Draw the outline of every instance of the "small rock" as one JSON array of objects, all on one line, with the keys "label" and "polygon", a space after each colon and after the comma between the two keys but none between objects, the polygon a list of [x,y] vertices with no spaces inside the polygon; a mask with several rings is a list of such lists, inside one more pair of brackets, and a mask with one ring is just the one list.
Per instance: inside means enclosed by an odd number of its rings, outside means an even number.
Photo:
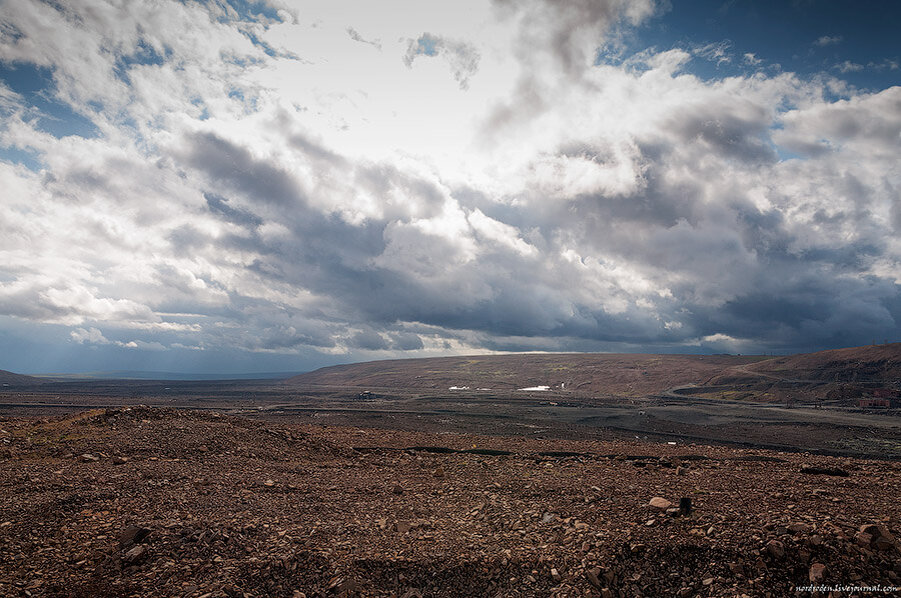
[{"label": "small rock", "polygon": [[869,534],[874,539],[881,535],[880,525],[876,524],[865,524],[860,526],[859,531],[863,533]]},{"label": "small rock", "polygon": [[436,478],[444,478],[445,476],[445,471],[442,466],[441,468],[440,466],[434,470],[432,475]]},{"label": "small rock", "polygon": [[815,563],[811,565],[809,572],[809,579],[811,583],[817,583],[823,580],[826,570],[826,565],[819,563]]},{"label": "small rock", "polygon": [[883,551],[891,550],[892,548],[896,546],[896,541],[891,537],[881,536],[873,542],[873,546],[878,550]]},{"label": "small rock", "polygon": [[120,549],[125,549],[132,545],[141,543],[151,532],[151,530],[146,528],[134,525],[129,525],[119,534],[119,541]]},{"label": "small rock", "polygon": [[121,465],[127,463],[129,460],[129,458],[124,456],[114,456],[112,459],[112,463],[115,465]]},{"label": "small rock", "polygon": [[684,475],[686,470],[685,468],[681,466],[677,466],[675,470],[675,474],[678,475]]},{"label": "small rock", "polygon": [[873,536],[870,534],[862,531],[858,531],[854,537],[856,544],[862,547],[869,547],[873,540]]},{"label": "small rock", "polygon": [[794,534],[806,534],[811,530],[811,526],[805,523],[793,523],[787,526],[788,530]]},{"label": "small rock", "polygon": [[136,545],[126,552],[122,559],[124,565],[129,566],[138,565],[146,559],[149,553],[147,547],[142,545]]},{"label": "small rock", "polygon": [[758,557],[753,567],[757,570],[758,574],[762,575],[766,573],[767,567],[765,561],[760,557]]},{"label": "small rock", "polygon": [[872,546],[879,550],[885,551],[891,549],[897,545],[897,541],[886,526],[882,524],[868,524],[860,527],[861,532],[871,535],[871,542]]},{"label": "small rock", "polygon": [[338,584],[336,588],[338,592],[344,595],[350,595],[356,593],[360,590],[360,584],[356,581],[352,579],[347,579],[342,582]]},{"label": "small rock", "polygon": [[585,575],[590,584],[599,590],[601,587],[601,583],[599,577],[601,570],[598,568],[593,568],[586,570]]},{"label": "small rock", "polygon": [[551,568],[550,572],[551,576],[554,581],[558,582],[562,580],[562,576],[561,576],[556,568]]},{"label": "small rock", "polygon": [[81,462],[96,462],[101,459],[97,456],[92,454],[87,453],[79,455],[78,460]]},{"label": "small rock", "polygon": [[702,581],[702,585],[704,586],[708,586],[712,585],[715,580],[714,578],[707,578]]},{"label": "small rock", "polygon": [[403,534],[408,532],[412,529],[412,525],[406,521],[398,521],[395,525],[396,531]]},{"label": "small rock", "polygon": [[784,558],[785,554],[785,549],[783,543],[777,540],[770,540],[765,547],[767,551],[773,558],[780,559]]},{"label": "small rock", "polygon": [[661,497],[654,497],[649,501],[649,506],[664,511],[672,506],[671,502]]},{"label": "small rock", "polygon": [[397,484],[392,488],[392,492],[397,495],[401,495],[404,493],[404,489],[401,485]]}]

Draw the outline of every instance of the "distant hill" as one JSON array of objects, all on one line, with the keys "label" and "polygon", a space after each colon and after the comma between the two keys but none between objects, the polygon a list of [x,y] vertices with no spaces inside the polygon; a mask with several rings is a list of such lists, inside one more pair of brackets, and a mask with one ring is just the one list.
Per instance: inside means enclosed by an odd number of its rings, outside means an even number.
[{"label": "distant hill", "polygon": [[[745,391],[744,398],[758,398],[764,400],[782,400],[789,397],[808,398],[822,395],[834,386],[851,383],[901,385],[901,343],[850,348],[771,358],[761,356],[642,354],[516,354],[376,361],[328,367],[287,379],[287,384],[371,389],[448,390],[453,387],[458,389],[504,391],[544,386],[553,390],[574,391],[578,393],[630,397],[658,394],[676,387],[694,385],[710,388],[710,392]],[[704,394],[703,387],[690,394]]]},{"label": "distant hill", "polygon": [[775,358],[743,368],[749,372],[772,375],[802,380],[814,380],[826,382],[869,382],[892,383],[901,380],[901,343],[888,344],[829,350],[813,353]]},{"label": "distant hill", "polygon": [[115,370],[111,371],[101,371],[85,372],[74,374],[53,374],[53,378],[66,379],[133,380],[187,381],[249,380],[285,379],[297,375],[297,372],[273,372],[251,373],[188,373],[149,371],[125,370]]},{"label": "distant hill", "polygon": [[44,383],[44,380],[34,377],[15,373],[3,370],[0,370],[0,385],[17,386],[40,384]]},{"label": "distant hill", "polygon": [[752,364],[764,358],[756,356],[635,354],[554,354],[521,354],[428,358],[378,361],[328,367],[290,378],[285,382],[296,385],[322,385],[344,387],[448,390],[452,387],[475,389],[507,390],[543,386],[556,390],[570,390],[585,393],[621,396],[638,396],[657,393],[674,386],[703,383],[729,367]]}]

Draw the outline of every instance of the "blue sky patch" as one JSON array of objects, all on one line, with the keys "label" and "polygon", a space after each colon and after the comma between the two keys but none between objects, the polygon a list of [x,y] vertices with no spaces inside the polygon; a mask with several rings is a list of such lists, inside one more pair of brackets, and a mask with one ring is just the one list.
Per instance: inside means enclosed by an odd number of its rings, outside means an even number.
[{"label": "blue sky patch", "polygon": [[23,97],[30,110],[30,116],[37,116],[37,128],[58,138],[73,135],[77,135],[86,138],[94,138],[99,132],[91,120],[76,112],[67,104],[58,100],[55,93],[56,87],[51,70],[31,64],[18,63],[11,65],[7,63],[0,63],[0,80],[9,88]]},{"label": "blue sky patch", "polygon": [[651,47],[661,50],[679,48],[692,52],[695,57],[685,69],[706,80],[752,73],[758,70],[795,72],[804,77],[825,73],[838,77],[859,88],[881,90],[901,83],[901,46],[898,42],[897,25],[901,20],[901,3],[890,0],[874,0],[863,4],[846,0],[813,0],[789,2],[782,0],[673,0],[671,9],[648,21],[626,38],[626,55]]}]

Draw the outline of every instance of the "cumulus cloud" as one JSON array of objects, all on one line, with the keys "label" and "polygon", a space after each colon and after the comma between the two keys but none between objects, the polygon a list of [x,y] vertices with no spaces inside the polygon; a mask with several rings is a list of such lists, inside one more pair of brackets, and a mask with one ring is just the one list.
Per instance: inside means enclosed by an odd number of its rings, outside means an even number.
[{"label": "cumulus cloud", "polygon": [[815,40],[814,45],[821,47],[838,44],[843,40],[842,36],[834,36],[824,35]]},{"label": "cumulus cloud", "polygon": [[[643,51],[620,64],[596,63],[597,51],[617,30],[652,18],[653,2],[466,1],[462,8],[428,11],[414,3],[397,2],[399,18],[365,29],[346,20],[347,6],[317,7],[258,4],[258,14],[240,14],[217,3],[135,3],[93,11],[80,4],[15,3],[1,18],[0,61],[46,68],[52,83],[44,92],[94,124],[93,134],[59,136],[28,114],[27,101],[10,86],[0,87],[0,146],[31,152],[38,166],[0,160],[0,188],[6,190],[0,222],[0,315],[37,327],[60,327],[69,344],[119,349],[300,356],[307,360],[501,350],[783,350],[854,344],[899,331],[901,267],[898,155],[901,133],[899,88],[859,92],[828,76],[805,80],[789,72],[702,80],[687,70],[694,55],[718,62],[733,60],[726,45]],[[44,37],[40,22],[60,35]]]},{"label": "cumulus cloud", "polygon": [[837,64],[833,67],[842,73],[859,72],[864,70],[864,65],[850,61],[851,60],[846,60]]}]

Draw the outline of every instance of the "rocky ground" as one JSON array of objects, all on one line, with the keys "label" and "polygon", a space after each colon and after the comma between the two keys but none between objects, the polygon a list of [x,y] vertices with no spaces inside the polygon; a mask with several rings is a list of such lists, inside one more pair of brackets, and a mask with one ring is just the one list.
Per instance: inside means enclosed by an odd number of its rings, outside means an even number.
[{"label": "rocky ground", "polygon": [[58,418],[4,418],[0,429],[0,596],[189,596],[193,597],[436,596],[814,596],[802,586],[883,587],[879,590],[833,591],[836,596],[886,595],[884,587],[901,586],[901,505],[898,500],[901,463],[679,444],[549,440],[423,433],[263,422],[210,413],[138,408],[89,411]]}]

